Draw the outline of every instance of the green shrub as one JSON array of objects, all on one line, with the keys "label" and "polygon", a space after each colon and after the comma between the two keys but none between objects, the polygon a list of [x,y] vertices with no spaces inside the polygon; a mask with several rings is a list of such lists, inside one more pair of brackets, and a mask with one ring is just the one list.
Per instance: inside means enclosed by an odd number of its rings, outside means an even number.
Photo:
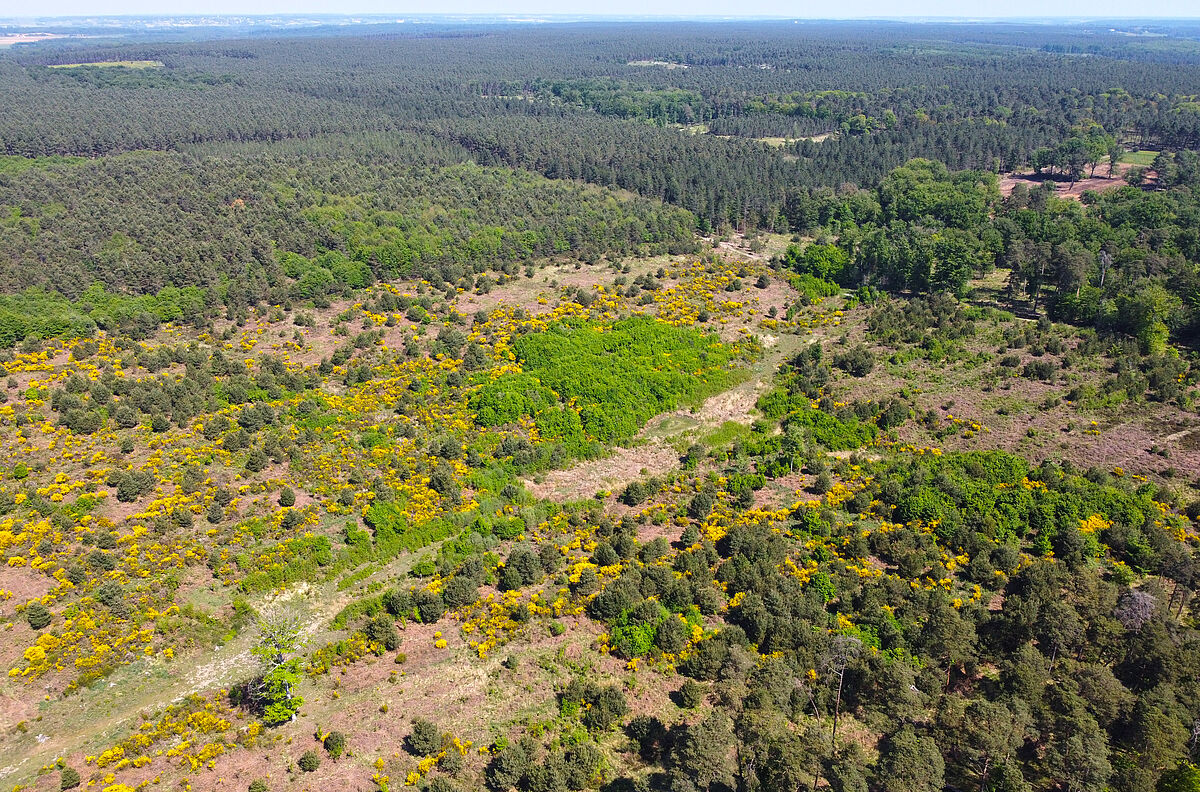
[{"label": "green shrub", "polygon": [[323,746],[331,758],[336,759],[342,756],[345,750],[346,744],[346,739],[344,734],[339,731],[332,731],[326,735],[323,742]]},{"label": "green shrub", "polygon": [[705,700],[707,693],[705,686],[691,679],[687,679],[682,685],[679,692],[679,699],[682,706],[689,709],[695,708],[701,705]]},{"label": "green shrub", "polygon": [[1052,361],[1044,360],[1038,361],[1031,361],[1025,364],[1023,371],[1023,376],[1030,379],[1043,380],[1049,380],[1053,379],[1057,368]]},{"label": "green shrub", "polygon": [[859,344],[846,352],[835,355],[833,365],[858,378],[864,376],[873,369],[875,361],[872,353],[865,345]]},{"label": "green shrub", "polygon": [[455,775],[462,771],[464,767],[464,760],[462,754],[456,749],[447,749],[438,762],[438,767],[443,771]]},{"label": "green shrub", "polygon": [[475,602],[478,597],[478,587],[475,582],[461,575],[455,575],[445,586],[443,592],[443,600],[448,608],[455,609]]},{"label": "green shrub", "polygon": [[248,792],[268,792],[268,785],[264,779],[259,778],[252,781],[248,787]]},{"label": "green shrub", "polygon": [[321,763],[321,756],[314,750],[307,750],[300,758],[298,762],[299,768],[305,772],[315,772],[319,767]]},{"label": "green shrub", "polygon": [[656,629],[654,624],[629,624],[617,626],[612,629],[612,640],[613,646],[619,656],[626,658],[637,658],[649,653],[653,645]]},{"label": "green shrub", "polygon": [[521,744],[511,744],[496,752],[486,768],[486,781],[488,788],[496,792],[504,792],[520,784],[531,766],[529,754]]},{"label": "green shrub", "polygon": [[715,499],[711,492],[703,491],[696,494],[691,500],[688,505],[688,515],[694,519],[702,520],[708,516],[712,509],[715,502]]},{"label": "green shrub", "polygon": [[79,787],[81,783],[81,778],[78,771],[69,767],[62,769],[61,775],[60,790],[67,790]]},{"label": "green shrub", "polygon": [[25,612],[25,616],[30,625],[33,630],[39,631],[50,625],[52,619],[52,614],[45,606],[40,603],[36,602],[28,606]]},{"label": "green shrub", "polygon": [[409,751],[418,756],[428,756],[436,753],[441,749],[443,742],[442,734],[438,726],[429,720],[422,718],[416,718],[413,722],[413,728],[406,741],[406,745]]},{"label": "green shrub", "polygon": [[[427,788],[427,792],[460,792],[459,787],[448,779],[442,776],[437,776],[429,784]],[[447,753],[446,758],[452,755],[459,756],[459,761],[461,764],[461,756],[455,751]]]},{"label": "green shrub", "polygon": [[618,687],[610,685],[601,689],[588,703],[591,705],[585,712],[582,719],[585,727],[592,731],[607,731],[629,710],[625,697]]},{"label": "green shrub", "polygon": [[382,595],[382,604],[386,611],[394,616],[409,616],[414,606],[412,595],[406,591],[393,589],[386,592]]},{"label": "green shrub", "polygon": [[400,638],[391,615],[380,614],[367,623],[364,629],[364,633],[369,641],[381,644],[387,651],[395,650],[399,646]]},{"label": "green shrub", "polygon": [[440,594],[423,590],[416,593],[414,598],[418,616],[421,622],[427,624],[435,623],[442,618],[446,611],[445,604]]}]

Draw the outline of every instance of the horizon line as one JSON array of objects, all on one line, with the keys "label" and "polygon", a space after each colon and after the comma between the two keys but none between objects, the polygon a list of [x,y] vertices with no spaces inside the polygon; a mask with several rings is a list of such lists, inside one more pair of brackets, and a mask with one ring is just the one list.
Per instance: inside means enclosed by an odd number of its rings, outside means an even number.
[{"label": "horizon line", "polygon": [[0,17],[0,25],[17,20],[146,19],[210,18],[215,19],[328,18],[332,19],[359,18],[388,18],[400,23],[406,20],[394,20],[399,14],[411,18],[434,19],[501,19],[511,17],[535,17],[541,19],[598,20],[655,20],[660,19],[681,20],[791,20],[840,22],[851,21],[879,21],[902,22],[932,21],[983,22],[1027,22],[1044,21],[1064,23],[1162,21],[1200,21],[1200,14],[1192,16],[1166,15],[1087,15],[1025,15],[993,16],[985,14],[963,15],[870,15],[846,17],[769,14],[653,14],[621,13],[615,14],[526,12],[518,10],[502,12],[411,12],[402,10],[393,12],[376,11],[243,13],[216,12],[67,14],[31,14]]}]

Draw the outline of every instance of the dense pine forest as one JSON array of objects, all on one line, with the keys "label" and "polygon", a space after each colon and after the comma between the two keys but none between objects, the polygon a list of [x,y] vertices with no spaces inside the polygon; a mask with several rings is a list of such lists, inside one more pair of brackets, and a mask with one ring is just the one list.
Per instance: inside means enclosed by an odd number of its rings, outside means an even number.
[{"label": "dense pine forest", "polygon": [[58,37],[0,47],[0,618],[0,784],[16,790],[396,790],[520,792],[1184,792],[1200,788],[1200,25],[1184,22],[1075,24],[734,21],[515,23],[469,21],[230,28],[114,22],[57,26]]}]

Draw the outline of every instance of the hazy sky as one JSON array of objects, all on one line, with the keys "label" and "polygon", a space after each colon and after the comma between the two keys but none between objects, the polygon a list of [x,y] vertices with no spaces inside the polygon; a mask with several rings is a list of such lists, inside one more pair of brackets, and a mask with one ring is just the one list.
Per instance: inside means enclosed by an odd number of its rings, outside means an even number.
[{"label": "hazy sky", "polygon": [[22,5],[16,0],[0,0],[0,17],[11,15],[223,14],[336,13],[393,13],[401,17],[407,13],[563,14],[664,15],[759,15],[822,18],[927,16],[976,17],[1052,16],[1059,17],[1200,17],[1200,0],[1149,0],[1140,3],[1127,0],[978,0],[972,3],[949,0],[795,0],[608,0],[602,3],[590,0],[444,0],[438,3],[403,0],[164,0],[46,0]]}]

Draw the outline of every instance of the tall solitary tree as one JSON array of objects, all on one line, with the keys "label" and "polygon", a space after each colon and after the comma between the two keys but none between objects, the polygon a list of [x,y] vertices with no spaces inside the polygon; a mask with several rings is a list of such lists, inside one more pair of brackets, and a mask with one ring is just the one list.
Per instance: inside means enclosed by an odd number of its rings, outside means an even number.
[{"label": "tall solitary tree", "polygon": [[304,700],[294,690],[301,678],[298,652],[302,649],[303,619],[300,613],[291,608],[279,608],[260,615],[258,622],[259,639],[250,652],[261,662],[261,671],[253,690],[263,708],[263,721],[268,725],[277,725],[293,720]]}]

